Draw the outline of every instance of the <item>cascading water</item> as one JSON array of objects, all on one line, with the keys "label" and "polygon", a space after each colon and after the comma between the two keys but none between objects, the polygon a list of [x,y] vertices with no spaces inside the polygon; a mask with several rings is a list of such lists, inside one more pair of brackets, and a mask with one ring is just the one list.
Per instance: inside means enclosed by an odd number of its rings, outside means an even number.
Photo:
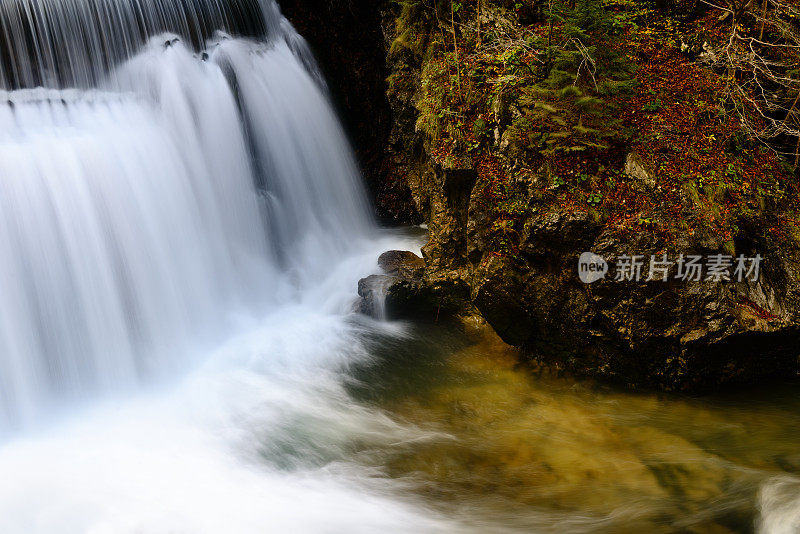
[{"label": "cascading water", "polygon": [[[289,28],[272,23],[281,38],[259,43],[220,35],[201,53],[193,53],[176,33],[155,35],[132,56],[106,73],[93,89],[21,89],[4,93],[7,104],[0,109],[3,226],[0,287],[9,298],[0,313],[2,412],[6,423],[27,419],[63,398],[100,390],[114,391],[176,364],[175,353],[188,353],[186,343],[224,323],[224,312],[241,305],[262,306],[282,294],[282,276],[289,270],[300,285],[319,276],[320,258],[340,256],[369,227],[351,156],[323,94],[284,39]],[[100,40],[82,56],[71,53],[65,69],[52,48],[62,46],[35,35],[36,60],[17,52],[11,71],[23,82],[37,78],[24,66],[39,63],[43,72],[68,72],[74,81],[87,84],[100,77],[97,58],[132,53],[134,36],[123,30],[123,42]],[[42,18],[60,22],[49,29],[58,34],[97,39],[133,25],[134,13],[110,1],[88,6],[97,13],[118,7],[120,23],[83,28],[79,3],[29,4],[28,8],[41,8]],[[145,26],[160,28],[179,18],[175,8],[153,3],[143,10]],[[10,28],[24,27],[19,19],[10,18]],[[51,9],[65,18],[48,17]],[[178,28],[193,30],[185,21]]]},{"label": "cascading water", "polygon": [[375,322],[351,314],[357,280],[373,272],[380,251],[418,248],[418,240],[377,231],[371,224],[349,147],[325,97],[325,85],[305,44],[271,0],[1,0],[0,5],[0,534],[164,534],[510,532],[733,532],[794,533],[800,530],[796,387],[778,395],[783,400],[699,402],[642,393],[631,395],[558,378],[532,380],[506,348],[494,349],[492,339],[474,346],[438,327],[415,338],[405,325]]},{"label": "cascading water", "polygon": [[356,280],[373,269],[376,253],[388,246],[372,229],[352,157],[306,46],[272,1],[164,0],[11,0],[0,5],[0,240],[0,452],[0,533],[151,532],[373,531],[385,527],[416,532],[435,528],[439,523],[390,497],[382,483],[338,461],[350,440],[403,439],[406,430],[352,402],[343,389],[339,368],[364,355],[354,324],[346,319]]}]

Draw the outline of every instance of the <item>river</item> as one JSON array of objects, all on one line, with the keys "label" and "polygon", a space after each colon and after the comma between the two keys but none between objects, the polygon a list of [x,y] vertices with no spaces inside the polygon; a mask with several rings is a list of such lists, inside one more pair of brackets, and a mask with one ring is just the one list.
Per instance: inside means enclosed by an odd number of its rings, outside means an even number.
[{"label": "river", "polygon": [[355,313],[357,280],[378,270],[377,256],[386,249],[420,250],[420,231],[379,229],[372,219],[351,149],[331,106],[324,82],[305,43],[270,0],[217,1],[123,0],[14,0],[0,4],[0,296],[0,532],[10,534],[501,532],[795,532],[800,526],[797,387],[789,384],[733,395],[693,399],[625,391],[536,370],[479,324],[421,324],[378,321]]}]

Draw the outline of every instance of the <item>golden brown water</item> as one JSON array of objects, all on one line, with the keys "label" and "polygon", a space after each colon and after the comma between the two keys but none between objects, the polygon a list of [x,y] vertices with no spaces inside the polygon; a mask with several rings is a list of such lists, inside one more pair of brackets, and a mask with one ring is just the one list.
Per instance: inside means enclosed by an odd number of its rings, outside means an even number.
[{"label": "golden brown water", "polygon": [[612,532],[796,532],[800,527],[800,409],[796,385],[789,384],[712,397],[690,398],[654,393],[638,393],[552,375],[518,365],[517,353],[491,335],[473,336],[466,342],[460,332],[416,327],[414,339],[384,344],[376,365],[358,374],[364,384],[355,387],[356,393],[400,421],[428,431],[428,437],[364,452],[363,457],[393,477],[408,480],[432,507],[459,518],[479,531]]}]

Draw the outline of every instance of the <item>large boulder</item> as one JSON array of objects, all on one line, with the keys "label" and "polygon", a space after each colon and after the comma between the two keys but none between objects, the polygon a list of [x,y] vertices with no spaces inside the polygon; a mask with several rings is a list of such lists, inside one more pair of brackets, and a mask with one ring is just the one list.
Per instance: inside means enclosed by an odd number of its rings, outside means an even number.
[{"label": "large boulder", "polygon": [[442,280],[432,281],[425,277],[425,261],[411,251],[394,251],[384,252],[377,261],[383,273],[369,276],[359,281],[358,288],[360,299],[356,307],[359,312],[378,318],[393,319],[413,319],[434,322],[451,316],[462,311],[469,303],[469,287],[459,280]]},{"label": "large boulder", "polygon": [[[648,281],[650,256],[662,256],[658,242],[646,236],[621,240],[580,213],[569,215],[562,213],[539,216],[529,223],[517,258],[490,258],[475,272],[472,295],[475,306],[506,342],[524,348],[529,357],[582,374],[608,377],[631,386],[650,386],[670,390],[705,391],[729,384],[752,382],[764,376],[796,376],[800,354],[800,255],[797,248],[769,247],[766,239],[757,239],[762,249],[750,249],[742,242],[738,251],[748,257],[763,256],[759,280],[706,280],[676,280],[676,264],[670,267],[668,279]],[[582,283],[578,273],[579,257],[585,251],[592,251],[612,266],[607,276],[591,284]],[[645,257],[640,280],[617,281],[614,265],[619,256],[635,254]],[[669,254],[674,260],[680,253],[705,257],[726,251],[691,247],[688,241],[686,249]]]}]

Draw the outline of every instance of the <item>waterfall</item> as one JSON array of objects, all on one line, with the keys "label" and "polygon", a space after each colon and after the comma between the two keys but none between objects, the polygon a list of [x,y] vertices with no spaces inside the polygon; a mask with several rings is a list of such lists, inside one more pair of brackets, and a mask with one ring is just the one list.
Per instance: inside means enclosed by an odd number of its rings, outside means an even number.
[{"label": "waterfall", "polygon": [[328,101],[311,53],[272,1],[104,0],[14,0],[1,4],[0,119],[0,295],[0,430],[33,421],[63,404],[134,388],[185,369],[195,348],[229,334],[232,316],[261,312],[289,301],[319,278],[371,227],[352,154]]},{"label": "waterfall", "polygon": [[396,443],[420,437],[347,394],[348,367],[371,358],[362,339],[372,330],[351,316],[358,279],[375,271],[377,254],[398,242],[373,228],[352,153],[327,98],[325,85],[307,46],[271,0],[8,0],[0,3],[0,513],[0,532],[11,534],[198,533],[440,531],[439,519],[396,496],[394,483],[349,460],[354,444]]}]

